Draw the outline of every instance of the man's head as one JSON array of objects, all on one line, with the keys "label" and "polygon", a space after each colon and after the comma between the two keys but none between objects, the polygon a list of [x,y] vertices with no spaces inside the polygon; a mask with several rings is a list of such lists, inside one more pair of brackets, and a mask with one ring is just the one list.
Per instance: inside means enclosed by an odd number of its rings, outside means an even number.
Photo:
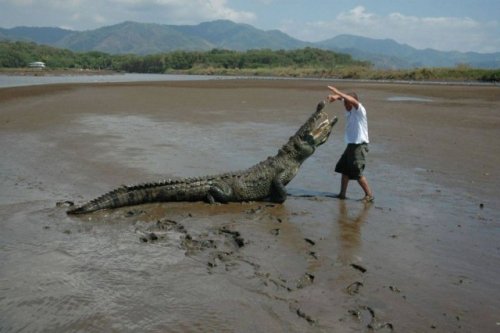
[{"label": "man's head", "polygon": [[[346,99],[344,99],[344,105],[346,109],[346,110],[351,111],[353,104]],[[359,103],[359,100],[358,95],[354,92],[350,92],[346,94],[356,99]]]}]

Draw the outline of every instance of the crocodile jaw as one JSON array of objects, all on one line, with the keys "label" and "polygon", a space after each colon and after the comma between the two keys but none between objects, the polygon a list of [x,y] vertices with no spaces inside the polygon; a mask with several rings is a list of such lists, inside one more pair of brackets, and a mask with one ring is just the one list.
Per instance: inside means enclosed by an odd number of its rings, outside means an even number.
[{"label": "crocodile jaw", "polygon": [[326,142],[330,135],[333,127],[338,120],[335,116],[331,121],[325,112],[321,112],[320,117],[316,120],[314,128],[311,130],[310,135],[312,138],[313,142],[316,147],[321,145]]}]

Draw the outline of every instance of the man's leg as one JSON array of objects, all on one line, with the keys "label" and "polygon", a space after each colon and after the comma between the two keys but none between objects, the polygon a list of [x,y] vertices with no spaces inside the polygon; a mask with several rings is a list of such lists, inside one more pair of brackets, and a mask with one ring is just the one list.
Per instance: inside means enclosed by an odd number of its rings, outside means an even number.
[{"label": "man's leg", "polygon": [[366,177],[362,176],[358,179],[358,182],[361,187],[365,193],[365,197],[373,197],[373,194],[370,188],[367,180]]},{"label": "man's leg", "polygon": [[349,181],[349,176],[344,174],[342,174],[341,183],[341,188],[340,192],[338,196],[341,199],[345,199]]}]

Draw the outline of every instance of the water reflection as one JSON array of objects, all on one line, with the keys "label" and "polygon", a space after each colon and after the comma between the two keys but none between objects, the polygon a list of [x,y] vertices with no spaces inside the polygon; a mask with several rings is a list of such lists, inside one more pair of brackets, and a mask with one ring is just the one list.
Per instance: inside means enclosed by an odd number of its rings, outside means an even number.
[{"label": "water reflection", "polygon": [[354,261],[358,261],[358,256],[361,243],[361,229],[366,219],[368,211],[372,205],[370,204],[361,204],[354,207],[348,207],[346,200],[338,200],[339,204],[337,221],[338,229],[338,235],[339,247],[338,258],[342,264],[349,264]]}]

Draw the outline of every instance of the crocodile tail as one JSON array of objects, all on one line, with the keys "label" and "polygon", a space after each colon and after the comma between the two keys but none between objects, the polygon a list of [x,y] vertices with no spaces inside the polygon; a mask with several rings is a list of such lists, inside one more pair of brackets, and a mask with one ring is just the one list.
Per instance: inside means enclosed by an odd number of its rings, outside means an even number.
[{"label": "crocodile tail", "polygon": [[158,183],[152,183],[129,186],[123,186],[105,194],[79,207],[71,208],[66,212],[69,214],[83,214],[92,212],[103,209],[109,209],[162,201],[166,202],[183,201],[195,201],[202,200],[206,195],[207,190],[206,182],[195,179],[187,179],[183,180],[169,180]]},{"label": "crocodile tail", "polygon": [[128,205],[132,205],[142,203],[146,203],[147,197],[143,196],[139,196],[139,192],[136,190],[131,190],[130,187],[124,186],[119,188],[105,194],[79,207],[71,208],[66,212],[69,214],[84,214],[103,209],[112,208],[116,208]]}]

